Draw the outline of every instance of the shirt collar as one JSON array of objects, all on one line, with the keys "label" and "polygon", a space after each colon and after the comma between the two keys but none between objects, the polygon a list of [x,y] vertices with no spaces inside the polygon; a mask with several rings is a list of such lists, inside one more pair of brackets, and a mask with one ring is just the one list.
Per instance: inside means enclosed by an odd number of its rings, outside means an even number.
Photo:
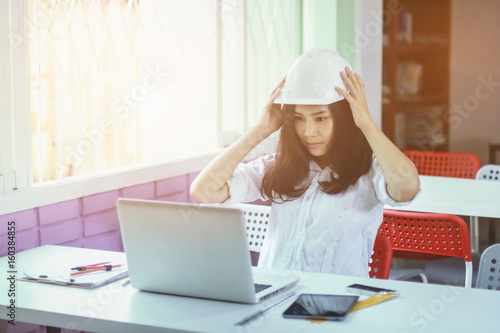
[{"label": "shirt collar", "polygon": [[[321,169],[318,164],[314,160],[310,160],[309,169],[310,167],[310,173],[312,177],[319,174],[321,181],[323,181],[329,179],[331,174],[331,170],[330,166],[325,167],[325,169]],[[338,174],[334,172],[333,171],[333,175],[335,179],[338,179]]]},{"label": "shirt collar", "polygon": [[[310,171],[322,173],[324,170],[323,171],[315,161],[311,159],[309,165],[309,167]],[[325,168],[326,169],[330,167]]]}]

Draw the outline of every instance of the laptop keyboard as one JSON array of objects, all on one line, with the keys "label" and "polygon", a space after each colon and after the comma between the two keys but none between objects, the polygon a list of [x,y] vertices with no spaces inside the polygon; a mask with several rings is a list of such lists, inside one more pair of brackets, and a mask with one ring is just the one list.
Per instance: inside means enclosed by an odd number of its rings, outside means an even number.
[{"label": "laptop keyboard", "polygon": [[272,286],[273,285],[263,284],[254,284],[255,288],[255,292],[258,293]]}]

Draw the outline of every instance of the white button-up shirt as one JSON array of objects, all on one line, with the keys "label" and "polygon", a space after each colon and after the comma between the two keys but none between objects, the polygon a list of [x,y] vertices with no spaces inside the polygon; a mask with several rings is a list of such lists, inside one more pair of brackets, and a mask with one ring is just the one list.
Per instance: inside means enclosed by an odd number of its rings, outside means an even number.
[{"label": "white button-up shirt", "polygon": [[[272,203],[268,234],[264,242],[259,258],[258,266],[286,269],[369,277],[368,263],[371,256],[378,228],[382,222],[384,205],[403,205],[408,203],[395,202],[387,193],[385,179],[375,158],[369,171],[344,193],[332,195],[321,191],[318,181],[329,179],[332,170],[328,167],[323,170],[313,161],[310,162],[310,174],[306,182],[311,184],[303,195],[295,200],[279,203]],[[267,167],[274,159],[274,154],[269,154],[246,164],[241,162],[228,182],[230,197],[224,204],[230,204],[269,199],[262,196],[260,190],[264,173]]]}]

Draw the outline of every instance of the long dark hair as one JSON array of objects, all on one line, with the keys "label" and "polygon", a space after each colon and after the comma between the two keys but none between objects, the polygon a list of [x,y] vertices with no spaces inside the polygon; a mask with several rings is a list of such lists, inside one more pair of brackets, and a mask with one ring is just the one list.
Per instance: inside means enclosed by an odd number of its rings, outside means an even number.
[{"label": "long dark hair", "polygon": [[[321,191],[330,194],[337,194],[346,191],[351,185],[355,184],[360,177],[369,171],[372,161],[372,150],[362,132],[355,124],[348,102],[344,99],[327,106],[333,118],[333,135],[326,156],[329,165],[332,171],[331,180],[320,182]],[[274,163],[267,170],[263,179],[261,192],[273,201],[282,200],[287,201],[295,199],[303,194],[310,184],[300,186],[309,174],[309,163],[313,157],[300,140],[295,130],[294,121],[295,105],[284,105],[284,117]],[[339,176],[334,178],[333,172]]]}]

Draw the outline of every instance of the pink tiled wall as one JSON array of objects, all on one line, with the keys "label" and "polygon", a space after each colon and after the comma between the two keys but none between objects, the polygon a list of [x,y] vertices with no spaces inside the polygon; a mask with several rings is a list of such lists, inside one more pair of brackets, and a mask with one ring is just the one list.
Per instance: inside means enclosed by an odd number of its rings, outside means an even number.
[{"label": "pink tiled wall", "polygon": [[[115,251],[123,251],[121,236],[116,208],[116,200],[121,197],[127,198],[181,202],[195,202],[189,194],[189,186],[198,173],[194,173],[154,182],[88,196],[81,198],[0,216],[0,244],[7,244],[7,224],[10,220],[16,222],[16,253],[46,244],[52,244]],[[0,320],[0,332],[13,333],[25,332],[36,333],[45,332],[45,327],[38,325],[16,322],[15,326],[10,325],[4,320]],[[3,245],[0,249],[0,257],[7,255],[7,247]],[[76,331],[62,329],[62,333],[76,333]]]},{"label": "pink tiled wall", "polygon": [[[0,226],[6,226],[9,221],[16,221],[16,252],[22,251],[47,244],[52,244],[115,251],[123,251],[116,206],[116,200],[121,197],[128,198],[158,200],[181,202],[194,202],[189,193],[189,184],[193,181],[197,174],[195,173],[112,191],[101,193],[63,202],[0,216]],[[7,244],[7,228],[1,227],[0,232],[0,244]],[[0,247],[0,257],[7,255],[7,247]]]}]

